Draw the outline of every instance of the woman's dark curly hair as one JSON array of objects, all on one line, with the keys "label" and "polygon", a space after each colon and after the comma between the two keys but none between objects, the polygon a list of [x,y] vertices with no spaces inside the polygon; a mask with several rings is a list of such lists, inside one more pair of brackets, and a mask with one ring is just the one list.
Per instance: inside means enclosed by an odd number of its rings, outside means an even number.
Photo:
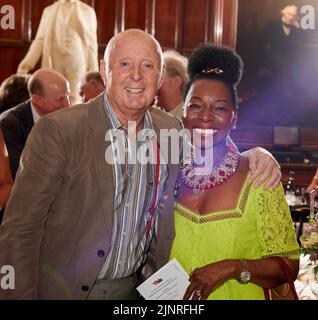
[{"label": "woman's dark curly hair", "polygon": [[3,81],[0,87],[0,114],[5,111],[11,108],[16,106],[25,100],[29,99],[29,93],[27,87],[28,81],[31,75],[23,75],[13,74],[8,78]]},{"label": "woman's dark curly hair", "polygon": [[211,43],[205,43],[196,48],[189,57],[188,68],[189,81],[186,86],[184,92],[184,101],[190,88],[195,81],[199,79],[215,79],[223,82],[230,90],[232,97],[233,107],[237,107],[236,101],[237,97],[236,87],[241,78],[243,70],[243,63],[241,57],[233,50],[227,47],[218,47]]}]

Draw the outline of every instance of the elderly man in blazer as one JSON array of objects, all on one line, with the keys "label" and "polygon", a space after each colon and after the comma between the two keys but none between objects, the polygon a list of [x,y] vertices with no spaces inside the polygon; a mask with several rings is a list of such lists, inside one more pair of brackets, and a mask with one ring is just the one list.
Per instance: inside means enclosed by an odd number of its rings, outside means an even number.
[{"label": "elderly man in blazer", "polygon": [[[106,86],[105,93],[88,103],[65,109],[41,118],[33,128],[26,145],[12,195],[8,203],[0,230],[0,265],[12,265],[15,270],[15,289],[0,290],[0,298],[27,299],[133,299],[137,297],[135,288],[141,268],[145,265],[148,271],[157,269],[167,262],[174,235],[173,214],[173,193],[179,164],[173,164],[163,152],[159,134],[160,129],[181,128],[177,119],[161,110],[150,108],[162,78],[163,67],[161,46],[153,37],[140,30],[132,29],[118,34],[111,39],[107,46],[104,59],[101,63],[101,72]],[[116,141],[120,141],[126,146],[134,140],[139,150],[145,147],[155,156],[156,161],[143,164],[139,160],[134,164],[126,160],[122,163],[109,161],[119,158],[116,152]],[[136,128],[135,136],[129,129],[132,122]],[[124,159],[130,155],[126,151]]]},{"label": "elderly man in blazer", "polygon": [[78,0],[59,0],[44,9],[36,35],[27,54],[18,67],[17,73],[27,73],[35,67],[41,56],[41,67],[55,69],[64,75],[70,83],[71,95],[71,104],[81,101],[77,91],[77,84],[86,71],[98,71],[97,21],[96,14],[93,8],[86,4]]}]

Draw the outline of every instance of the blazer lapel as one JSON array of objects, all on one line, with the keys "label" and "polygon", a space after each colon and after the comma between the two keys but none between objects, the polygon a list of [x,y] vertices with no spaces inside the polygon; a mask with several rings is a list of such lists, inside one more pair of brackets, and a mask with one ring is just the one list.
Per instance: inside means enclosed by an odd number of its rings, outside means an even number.
[{"label": "blazer lapel", "polygon": [[97,182],[98,183],[97,187],[100,194],[104,215],[104,219],[108,233],[111,237],[113,226],[114,191],[113,166],[105,161],[105,153],[108,147],[111,147],[110,142],[105,140],[106,133],[110,128],[110,124],[104,109],[103,93],[93,101],[88,115],[89,126],[91,131],[89,137],[89,147],[93,161]]}]

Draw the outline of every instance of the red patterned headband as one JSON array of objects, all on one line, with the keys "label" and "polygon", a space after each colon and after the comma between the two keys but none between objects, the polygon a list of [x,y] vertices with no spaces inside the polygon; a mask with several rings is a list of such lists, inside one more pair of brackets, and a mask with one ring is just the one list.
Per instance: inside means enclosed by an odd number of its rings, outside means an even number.
[{"label": "red patterned headband", "polygon": [[220,75],[224,73],[224,71],[222,69],[218,68],[212,68],[206,67],[208,68],[204,68],[202,71],[203,74],[207,74],[214,73],[218,75]]}]

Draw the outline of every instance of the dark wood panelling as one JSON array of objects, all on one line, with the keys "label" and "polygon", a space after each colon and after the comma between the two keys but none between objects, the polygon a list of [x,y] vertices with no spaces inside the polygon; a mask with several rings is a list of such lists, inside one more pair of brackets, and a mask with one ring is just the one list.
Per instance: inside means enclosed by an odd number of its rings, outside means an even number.
[{"label": "dark wood panelling", "polygon": [[174,48],[175,42],[176,21],[175,20],[177,12],[177,0],[163,1],[159,1],[157,0],[155,8],[155,33],[154,35],[161,44],[163,48]]},{"label": "dark wood panelling", "polygon": [[156,0],[146,0],[146,6],[145,27],[145,31],[152,35],[155,35],[155,14],[156,4]]},{"label": "dark wood panelling", "polygon": [[300,144],[302,148],[307,150],[318,151],[318,128],[300,128]]},{"label": "dark wood panelling", "polygon": [[115,3],[115,9],[114,13],[115,19],[114,32],[115,34],[124,30],[125,30],[125,0],[117,0]]},{"label": "dark wood panelling", "polygon": [[[236,15],[234,3],[239,0],[106,0],[82,0],[95,9],[98,22],[97,34],[99,47],[99,57],[102,57],[105,47],[112,36],[118,32],[130,28],[139,28],[148,32],[156,37],[164,49],[175,49],[188,55],[200,42],[217,40],[229,45],[233,44],[236,37],[233,19]],[[15,30],[0,30],[1,65],[0,74],[0,82],[16,71],[18,64],[24,56],[36,34],[41,17],[44,8],[53,3],[55,0],[6,0],[5,3],[14,6],[16,13]],[[219,28],[216,29],[215,20]],[[225,30],[226,34],[221,33]]]},{"label": "dark wood panelling", "polygon": [[21,50],[21,45],[16,46],[18,47],[12,46],[7,46],[4,51],[2,48],[0,48],[1,52],[1,73],[3,73],[5,78],[12,74],[16,72],[17,64],[23,57]]},{"label": "dark wood panelling", "polygon": [[177,51],[181,51],[183,47],[184,27],[184,0],[177,0],[176,12],[175,29],[174,43],[174,47]]},{"label": "dark wood panelling", "polygon": [[213,38],[209,39],[209,41],[213,41],[215,44],[220,45],[222,44],[223,24],[224,5],[224,1],[227,1],[225,0],[214,0],[212,3],[213,19],[210,20],[214,22],[213,34]]},{"label": "dark wood panelling", "polygon": [[223,11],[224,11],[223,17],[223,21],[222,44],[226,44],[233,48],[236,48],[237,34],[237,25],[238,5],[238,1],[240,0],[225,0],[224,3],[224,7]]},{"label": "dark wood panelling", "polygon": [[98,22],[97,33],[98,42],[101,50],[99,51],[103,51],[110,38],[114,35],[115,29],[115,16],[116,0],[108,0],[106,1],[96,0],[94,6]]},{"label": "dark wood panelling", "polygon": [[[146,1],[142,0],[126,0],[125,3],[125,29],[134,28],[145,30],[146,7]],[[138,10],[135,9],[138,8]]]},{"label": "dark wood panelling", "polygon": [[31,20],[29,23],[30,25],[29,28],[32,29],[28,31],[31,32],[31,38],[34,39],[40,22],[43,10],[43,9],[49,5],[53,4],[56,1],[52,0],[43,0],[39,1],[33,0],[29,0],[31,3]]},{"label": "dark wood panelling", "polygon": [[[188,0],[190,1],[185,1],[184,6],[184,41],[183,39],[184,46],[183,51],[188,54],[192,51],[191,50],[199,44],[205,41],[207,28],[206,27],[206,18],[210,19],[210,15],[206,14],[210,12],[211,8],[209,5],[209,0]],[[208,25],[211,21],[207,21]]]}]

